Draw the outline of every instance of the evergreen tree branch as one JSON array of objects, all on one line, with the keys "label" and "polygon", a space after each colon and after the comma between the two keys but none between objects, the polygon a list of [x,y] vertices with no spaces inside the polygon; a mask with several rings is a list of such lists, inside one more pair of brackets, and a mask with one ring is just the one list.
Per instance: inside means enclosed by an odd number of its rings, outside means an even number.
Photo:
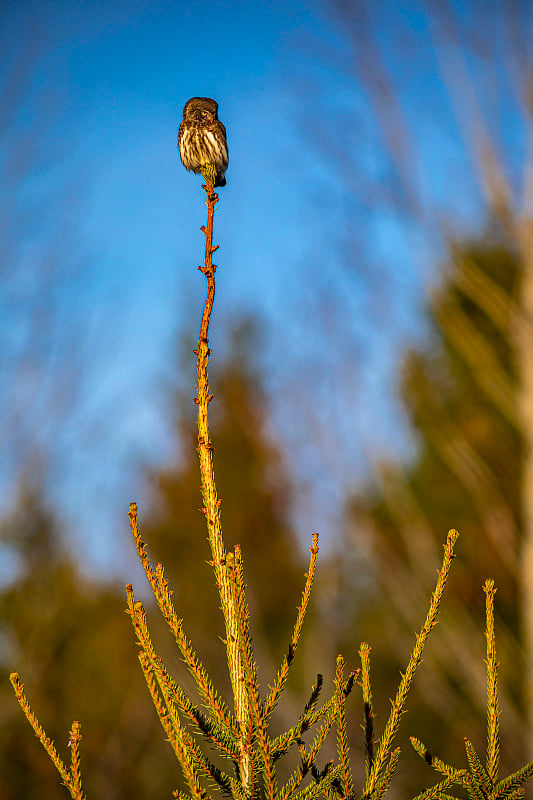
[{"label": "evergreen tree branch", "polygon": [[453,549],[459,534],[454,530],[450,530],[444,549],[444,554],[442,566],[439,572],[436,587],[432,595],[430,605],[426,619],[419,634],[417,634],[415,646],[405,672],[402,676],[383,735],[380,739],[375,759],[366,782],[363,797],[367,798],[371,797],[380,780],[381,774],[391,750],[391,745],[398,728],[400,719],[404,712],[406,699],[417,668],[421,662],[422,653],[431,630],[436,623],[440,603],[449,572],[451,562],[454,557]]},{"label": "evergreen tree branch", "polygon": [[436,756],[433,756],[423,743],[415,737],[411,736],[410,741],[416,752],[425,760],[427,764],[431,766],[438,772],[458,783],[462,781],[466,774],[465,770],[459,770],[446,763]]},{"label": "evergreen tree branch", "polygon": [[344,691],[344,679],[343,675],[344,665],[344,659],[338,655],[335,679],[335,689],[337,728],[337,748],[339,764],[341,768],[341,781],[344,797],[351,798],[354,791],[353,778],[350,766],[349,757],[349,751],[347,741],[345,708],[346,704],[346,695]]},{"label": "evergreen tree branch", "polygon": [[272,754],[272,745],[268,736],[263,708],[260,700],[256,669],[251,644],[251,639],[248,624],[249,613],[246,605],[240,548],[236,546],[234,558],[229,558],[234,554],[228,554],[228,570],[232,580],[238,630],[238,638],[240,661],[243,671],[243,681],[247,695],[247,706],[250,710],[251,718],[256,734],[263,766],[263,777],[266,796],[270,800],[274,800],[277,794],[277,784]]},{"label": "evergreen tree branch", "polygon": [[160,658],[157,658],[157,664],[161,672],[161,678],[165,683],[172,695],[173,700],[195,728],[203,736],[220,751],[232,759],[238,759],[238,751],[236,739],[227,729],[215,721],[209,718],[196,706],[192,702],[185,692],[173,679],[166,670]]},{"label": "evergreen tree branch", "polygon": [[398,746],[390,755],[388,763],[381,776],[377,784],[372,797],[372,800],[382,800],[389,787],[392,777],[397,766],[400,754],[400,749]]},{"label": "evergreen tree branch", "polygon": [[80,736],[80,727],[79,722],[74,721],[70,733],[69,744],[73,745],[71,770],[69,771],[58,754],[53,741],[49,738],[39,722],[24,693],[24,684],[20,683],[19,675],[14,671],[10,675],[10,681],[13,687],[17,699],[36,736],[47,753],[60,775],[63,783],[69,791],[73,800],[85,800],[85,796],[82,791],[79,770],[79,752],[78,748]]},{"label": "evergreen tree branch", "polygon": [[[335,720],[336,710],[335,694],[321,710],[322,713],[326,712],[326,718],[308,749],[302,740],[299,741],[299,747],[301,758],[301,764],[295,771],[280,791],[279,796],[279,800],[288,800],[297,790],[306,776],[311,770],[330,730]],[[336,768],[335,779],[340,778],[341,773],[340,767]]]},{"label": "evergreen tree branch", "polygon": [[[131,502],[129,512],[131,531],[146,575],[153,593],[180,650],[183,659],[190,673],[194,679],[199,693],[208,707],[219,722],[237,737],[238,731],[235,722],[226,705],[215,690],[207,672],[198,658],[183,630],[182,620],[178,619],[173,605],[167,579],[165,578],[162,564],[158,564],[155,570],[151,568],[144,543],[137,522],[137,504]],[[128,606],[131,611],[134,606],[132,590],[132,584],[126,586],[128,597]],[[132,604],[130,609],[130,592]]]},{"label": "evergreen tree branch", "polygon": [[[499,758],[499,715],[497,689],[497,668],[494,623],[494,601],[495,589],[493,580],[487,579],[484,586],[486,596],[487,686],[487,724],[488,738],[486,768],[482,763],[472,743],[466,738],[464,740],[469,770],[457,770],[432,755],[419,739],[411,737],[411,742],[415,750],[428,764],[448,778],[450,782],[465,788],[471,800],[517,800],[526,794],[522,786],[533,774],[533,760],[519,770],[496,784]],[[447,799],[447,794],[434,795],[440,784],[423,792],[416,800],[437,796]]]},{"label": "evergreen tree branch", "polygon": [[[292,744],[296,742],[311,726],[319,718],[314,713],[323,681],[323,676],[317,675],[317,682],[313,685],[310,698],[306,705],[303,713],[296,725],[286,732],[275,739],[272,743],[272,758],[276,760],[286,753]],[[323,706],[320,712],[320,716],[326,712],[328,706]],[[333,697],[330,702],[332,703],[334,699]]]},{"label": "evergreen tree branch", "polygon": [[495,788],[495,793],[496,797],[508,800],[513,792],[519,788],[526,781],[533,776],[533,761],[532,760],[514,773],[503,779],[499,782]]},{"label": "evergreen tree branch", "polygon": [[[170,739],[181,764],[182,748],[185,748],[192,758],[196,772],[212,779],[223,791],[228,792],[232,783],[231,778],[210,762],[204,755],[196,743],[182,726],[178,716],[178,708],[185,712],[189,719],[193,721],[204,736],[230,758],[237,759],[237,747],[233,736],[228,742],[228,735],[220,736],[220,726],[213,725],[194,707],[185,693],[169,675],[161,660],[154,651],[147,628],[145,610],[138,602],[130,612],[142,651],[139,655],[145,678],[154,676],[159,686],[159,692],[149,683],[150,692],[159,717],[166,731],[171,724],[173,734]],[[218,736],[213,735],[213,727],[217,730]],[[181,743],[181,749],[175,742]],[[164,706],[159,693],[161,692]]]},{"label": "evergreen tree branch", "polygon": [[[240,657],[239,661],[242,670],[241,685],[242,689],[246,694],[246,702],[245,707],[250,710],[250,717],[257,735],[258,744],[263,764],[263,776],[266,795],[270,800],[274,800],[277,790],[274,766],[271,751],[271,744],[267,734],[265,721],[259,695],[259,690],[257,682],[257,673],[252,649],[250,633],[248,624],[249,614],[246,602],[240,547],[236,546],[234,553],[228,553],[227,565],[232,587],[234,604],[236,612],[235,617],[237,628],[237,639]],[[241,763],[248,755],[247,739],[241,736],[242,750]]]},{"label": "evergreen tree branch", "polygon": [[446,794],[446,790],[453,786],[455,782],[454,778],[450,776],[437,784],[424,790],[416,796],[413,800],[458,800],[458,799]]},{"label": "evergreen tree branch", "polygon": [[79,744],[82,737],[81,734],[81,726],[78,721],[74,721],[71,729],[69,733],[69,745],[71,748],[71,766],[70,770],[72,778],[72,783],[75,797],[83,798],[84,796],[82,789],[80,765],[80,757]]},{"label": "evergreen tree branch", "polygon": [[297,611],[297,616],[295,625],[287,653],[285,655],[274,685],[271,689],[265,704],[264,709],[265,719],[268,719],[274,708],[287,679],[290,667],[293,661],[295,652],[299,642],[303,624],[309,603],[312,586],[316,569],[317,556],[319,551],[318,542],[319,538],[317,532],[313,536],[313,545],[309,547],[310,555],[310,562],[308,570],[306,574],[306,582],[302,594],[302,599]]},{"label": "evergreen tree branch", "polygon": [[486,595],[486,638],[487,656],[486,660],[487,672],[487,754],[486,769],[492,785],[496,784],[498,779],[499,758],[500,754],[499,745],[499,718],[500,714],[498,702],[498,688],[497,683],[498,663],[496,659],[496,651],[494,621],[494,601],[495,589],[493,580],[488,579],[483,587]]},{"label": "evergreen tree branch", "polygon": [[470,779],[472,785],[476,790],[481,792],[482,796],[486,796],[492,788],[489,776],[476,751],[472,743],[465,737],[465,747],[468,765],[469,763],[470,773],[466,780]]},{"label": "evergreen tree branch", "polygon": [[192,753],[188,748],[189,742],[174,710],[167,705],[157,686],[157,679],[151,662],[145,652],[139,653],[139,659],[146,683],[160,722],[179,763],[194,800],[208,800],[208,795],[201,787],[198,780],[197,772],[193,763]]},{"label": "evergreen tree branch", "polygon": [[182,748],[188,755],[189,761],[193,768],[196,780],[202,776],[208,779],[225,793],[230,792],[233,782],[229,776],[209,761],[189,732],[182,726],[172,690],[165,678],[165,673],[159,667],[160,663],[152,666],[172,723],[174,734],[181,744]]},{"label": "evergreen tree branch", "polygon": [[341,776],[341,766],[333,767],[332,762],[328,762],[325,774],[321,774],[320,779],[310,785],[294,796],[294,800],[312,800],[314,798],[324,794],[327,798],[336,796],[331,791],[332,784],[338,782]]},{"label": "evergreen tree branch", "polygon": [[360,684],[362,688],[363,696],[363,700],[364,722],[362,728],[364,732],[365,744],[365,774],[368,779],[374,760],[374,732],[373,721],[375,716],[373,708],[373,704],[370,677],[370,656],[371,648],[366,642],[362,642],[360,646],[359,654],[361,661],[361,675]]}]

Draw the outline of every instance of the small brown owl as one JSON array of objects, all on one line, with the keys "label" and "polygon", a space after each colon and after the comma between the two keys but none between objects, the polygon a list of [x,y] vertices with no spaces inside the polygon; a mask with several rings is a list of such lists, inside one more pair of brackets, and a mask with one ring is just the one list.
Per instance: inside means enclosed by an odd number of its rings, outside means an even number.
[{"label": "small brown owl", "polygon": [[178,146],[181,160],[186,169],[198,174],[208,175],[217,172],[213,185],[215,188],[225,186],[226,182],[224,175],[227,169],[229,160],[225,126],[217,119],[218,104],[214,99],[203,97],[193,97],[187,101],[183,110],[183,120],[180,125],[178,135]]}]

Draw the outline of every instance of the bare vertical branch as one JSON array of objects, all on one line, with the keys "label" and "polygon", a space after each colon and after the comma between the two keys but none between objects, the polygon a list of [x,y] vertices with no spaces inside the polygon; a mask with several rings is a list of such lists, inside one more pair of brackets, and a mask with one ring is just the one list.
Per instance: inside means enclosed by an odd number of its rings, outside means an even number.
[{"label": "bare vertical branch", "polygon": [[198,447],[204,508],[212,557],[212,563],[226,627],[226,646],[230,678],[233,691],[236,717],[240,732],[241,749],[240,772],[243,787],[248,785],[250,774],[249,756],[245,744],[248,738],[249,718],[248,696],[245,689],[244,670],[239,644],[239,629],[237,615],[237,607],[228,567],[220,516],[221,501],[218,497],[216,488],[212,445],[209,434],[208,406],[213,398],[209,391],[208,370],[210,350],[208,344],[209,325],[215,296],[215,277],[216,267],[211,259],[218,246],[213,244],[213,224],[218,195],[214,192],[212,183],[207,182],[204,187],[207,205],[207,225],[201,229],[206,238],[204,265],[198,268],[206,276],[207,290],[197,349],[197,397],[195,401],[198,408]]}]

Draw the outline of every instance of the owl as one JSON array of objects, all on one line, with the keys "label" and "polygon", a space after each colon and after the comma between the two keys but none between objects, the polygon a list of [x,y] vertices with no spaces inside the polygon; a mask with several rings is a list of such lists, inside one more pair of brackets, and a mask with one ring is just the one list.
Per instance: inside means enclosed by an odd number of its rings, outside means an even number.
[{"label": "owl", "polygon": [[229,160],[225,126],[217,119],[218,104],[214,99],[203,97],[193,97],[187,101],[183,110],[183,119],[179,127],[178,138],[178,146],[181,160],[186,169],[198,174],[202,174],[208,183],[214,175],[213,187],[221,187],[226,185],[225,173],[227,169]]}]

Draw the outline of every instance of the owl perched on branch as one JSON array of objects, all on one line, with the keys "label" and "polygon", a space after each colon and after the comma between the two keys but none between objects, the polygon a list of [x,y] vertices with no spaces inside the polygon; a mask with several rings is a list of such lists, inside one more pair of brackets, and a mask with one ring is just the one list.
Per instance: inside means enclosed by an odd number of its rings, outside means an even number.
[{"label": "owl perched on branch", "polygon": [[199,97],[193,97],[187,101],[183,110],[183,120],[180,125],[178,135],[178,144],[181,160],[186,169],[198,174],[202,174],[207,183],[212,183],[214,188],[226,186],[225,172],[228,166],[228,151],[225,126],[217,119],[218,103],[211,98]]}]

